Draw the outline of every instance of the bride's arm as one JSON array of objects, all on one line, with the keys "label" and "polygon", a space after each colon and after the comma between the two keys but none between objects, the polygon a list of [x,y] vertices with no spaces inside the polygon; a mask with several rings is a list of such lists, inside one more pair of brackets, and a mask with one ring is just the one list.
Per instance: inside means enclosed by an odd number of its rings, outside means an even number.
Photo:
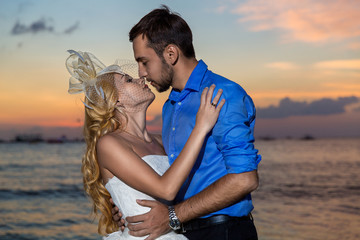
[{"label": "bride's arm", "polygon": [[[212,128],[216,122],[220,111],[224,103],[223,99],[216,108],[211,105],[212,94],[214,90],[214,86],[210,86],[209,92],[206,88],[201,95],[201,102],[196,119],[196,124],[187,142],[178,157],[164,175],[160,176],[149,166],[130,149],[122,144],[116,139],[110,135],[105,136],[98,141],[97,151],[99,163],[117,177],[130,186],[136,189],[152,196],[162,198],[168,200],[173,200],[192,168],[202,147],[204,140],[207,134]],[[217,103],[221,95],[222,90],[219,90],[213,101]]]}]

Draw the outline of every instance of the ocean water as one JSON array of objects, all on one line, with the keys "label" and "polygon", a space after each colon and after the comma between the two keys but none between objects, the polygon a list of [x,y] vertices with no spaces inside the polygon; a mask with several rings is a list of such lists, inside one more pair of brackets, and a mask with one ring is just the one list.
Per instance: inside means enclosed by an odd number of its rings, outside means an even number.
[{"label": "ocean water", "polygon": [[260,187],[253,195],[255,208],[254,213],[255,223],[258,229],[260,239],[269,240],[297,239],[312,240],[331,240],[360,239],[360,139],[322,139],[312,141],[290,140],[258,141],[256,146],[260,149],[263,159],[259,167]]},{"label": "ocean water", "polygon": [[[252,194],[255,207],[253,213],[259,236],[263,240],[283,240],[292,239],[317,240],[360,239],[360,139],[324,139],[305,141],[289,140],[257,141],[256,145],[263,157],[259,170],[260,180],[260,188]],[[2,143],[0,149],[0,239],[47,239],[77,240],[82,239],[102,239],[97,234],[97,224],[90,215],[91,203],[84,194],[80,169],[82,155],[86,146],[82,143],[48,144],[16,144]]]}]

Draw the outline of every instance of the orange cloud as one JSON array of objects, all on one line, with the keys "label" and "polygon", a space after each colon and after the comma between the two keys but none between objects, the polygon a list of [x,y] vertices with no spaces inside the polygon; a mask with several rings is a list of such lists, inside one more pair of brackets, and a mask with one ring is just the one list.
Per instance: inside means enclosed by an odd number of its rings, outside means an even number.
[{"label": "orange cloud", "polygon": [[304,0],[300,1],[296,0],[275,0],[271,1],[265,0],[252,0],[244,3],[240,3],[233,13],[240,15],[239,23],[249,24],[250,31],[261,31],[278,29],[282,31],[282,39],[287,42],[292,41],[310,42],[314,43],[319,42],[337,41],[356,37],[360,36],[360,9],[360,5],[357,0]]},{"label": "orange cloud", "polygon": [[314,65],[315,68],[328,69],[335,69],[354,70],[360,70],[360,59],[354,59],[350,60],[339,60],[325,61],[319,62],[315,64]]},{"label": "orange cloud", "polygon": [[289,62],[271,62],[273,63],[269,63],[265,65],[265,67],[270,68],[272,68],[282,70],[291,70],[298,69],[299,67],[299,66],[293,63]]},{"label": "orange cloud", "polygon": [[353,42],[347,45],[349,46],[346,46],[350,49],[357,50],[355,49],[360,49],[360,42]]}]

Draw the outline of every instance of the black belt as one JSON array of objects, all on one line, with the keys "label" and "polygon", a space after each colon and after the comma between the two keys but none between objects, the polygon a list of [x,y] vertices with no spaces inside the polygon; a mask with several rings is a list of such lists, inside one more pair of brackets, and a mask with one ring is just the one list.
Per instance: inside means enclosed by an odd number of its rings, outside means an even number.
[{"label": "black belt", "polygon": [[195,230],[197,230],[209,227],[215,225],[225,223],[231,221],[243,221],[252,220],[252,217],[250,213],[248,216],[238,217],[233,217],[226,215],[217,215],[207,218],[199,218],[186,222],[182,224],[181,232],[184,233],[188,231]]}]

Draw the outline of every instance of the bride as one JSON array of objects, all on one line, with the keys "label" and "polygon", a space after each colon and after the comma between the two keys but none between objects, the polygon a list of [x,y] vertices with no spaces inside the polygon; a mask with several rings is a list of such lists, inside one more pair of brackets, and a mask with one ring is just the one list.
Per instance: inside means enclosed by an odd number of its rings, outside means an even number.
[{"label": "bride", "polygon": [[[146,110],[153,100],[155,96],[145,83],[145,79],[135,79],[126,74],[133,69],[134,65],[129,63],[111,65],[107,67],[103,64],[93,55],[89,53],[69,50],[70,55],[66,61],[67,69],[71,75],[69,89],[70,94],[85,92],[85,112],[84,135],[87,146],[82,162],[83,181],[85,190],[92,200],[94,213],[102,212],[98,225],[98,231],[106,240],[119,239],[145,239],[131,236],[126,228],[124,232],[119,231],[117,226],[112,219],[110,197],[125,217],[144,213],[150,210],[137,204],[136,199],[160,200],[166,203],[173,200],[192,168],[208,132],[212,129],[224,104],[224,99],[216,107],[221,95],[221,89],[212,100],[215,85],[205,89],[202,93],[200,106],[196,118],[196,124],[186,144],[175,162],[170,166],[162,144],[161,136],[149,133],[146,128]],[[157,239],[187,239],[182,235],[171,232]]]}]

